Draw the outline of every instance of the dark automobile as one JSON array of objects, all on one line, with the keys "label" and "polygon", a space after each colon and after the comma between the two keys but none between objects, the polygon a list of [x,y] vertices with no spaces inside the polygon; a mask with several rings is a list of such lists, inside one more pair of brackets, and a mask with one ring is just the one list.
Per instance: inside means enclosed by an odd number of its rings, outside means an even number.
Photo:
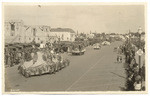
[{"label": "dark automobile", "polygon": [[72,55],[83,55],[84,54],[86,50],[84,46],[81,44],[74,44],[72,48]]}]

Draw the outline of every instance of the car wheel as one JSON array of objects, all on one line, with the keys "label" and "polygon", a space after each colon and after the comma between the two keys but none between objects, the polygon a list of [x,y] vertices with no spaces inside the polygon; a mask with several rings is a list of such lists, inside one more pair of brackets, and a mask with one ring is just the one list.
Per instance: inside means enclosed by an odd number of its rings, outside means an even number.
[{"label": "car wheel", "polygon": [[42,75],[42,70],[39,69],[39,76]]},{"label": "car wheel", "polygon": [[30,74],[26,72],[25,71],[25,76],[26,78],[30,77]]},{"label": "car wheel", "polygon": [[52,72],[52,68],[50,66],[49,73],[50,75]]}]

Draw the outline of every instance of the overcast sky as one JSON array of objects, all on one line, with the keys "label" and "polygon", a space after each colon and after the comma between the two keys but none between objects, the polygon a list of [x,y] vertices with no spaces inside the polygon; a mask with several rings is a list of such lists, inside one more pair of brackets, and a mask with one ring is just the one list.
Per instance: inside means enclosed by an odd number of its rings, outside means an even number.
[{"label": "overcast sky", "polygon": [[55,28],[59,27],[66,28],[72,28],[74,31],[85,32],[89,33],[90,31],[100,33],[103,32],[110,33],[114,32],[121,33],[126,33],[129,29],[132,31],[137,31],[137,30],[140,25],[144,31],[145,24],[144,19],[144,6],[142,5],[120,5],[122,6],[116,5],[51,5],[47,6],[41,5],[41,8],[36,5],[29,6],[25,5],[27,6],[5,6],[4,8],[4,12],[5,20],[9,19],[19,19],[23,20],[25,25],[47,25]]}]

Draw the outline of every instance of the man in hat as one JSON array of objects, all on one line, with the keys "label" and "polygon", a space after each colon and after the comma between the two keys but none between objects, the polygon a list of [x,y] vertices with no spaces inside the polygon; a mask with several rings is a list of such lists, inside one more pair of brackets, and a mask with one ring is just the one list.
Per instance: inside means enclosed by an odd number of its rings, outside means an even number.
[{"label": "man in hat", "polygon": [[38,55],[37,52],[34,52],[33,59],[33,64],[35,64],[36,63],[38,59]]},{"label": "man in hat", "polygon": [[134,84],[134,90],[137,91],[141,91],[141,82],[140,81],[136,81]]},{"label": "man in hat", "polygon": [[12,49],[10,52],[10,60],[11,62],[10,67],[14,66],[15,61],[15,57],[14,52]]},{"label": "man in hat", "polygon": [[43,41],[41,41],[40,48],[42,51],[45,47],[45,43],[44,45]]},{"label": "man in hat", "polygon": [[141,75],[144,81],[145,81],[145,63],[143,63],[143,65],[141,69]]}]

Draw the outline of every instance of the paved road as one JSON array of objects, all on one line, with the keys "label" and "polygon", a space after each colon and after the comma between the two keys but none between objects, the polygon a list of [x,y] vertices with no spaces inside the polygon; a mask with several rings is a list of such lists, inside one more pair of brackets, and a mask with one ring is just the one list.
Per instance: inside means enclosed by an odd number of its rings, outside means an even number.
[{"label": "paved road", "polygon": [[66,54],[62,54],[66,57],[69,58],[71,62],[69,66],[55,74],[50,75],[48,74],[40,76],[35,76],[28,78],[26,78],[20,74],[18,74],[17,67],[17,66],[10,68],[6,68],[6,82],[7,88],[16,90],[25,91],[51,91],[119,91],[124,87],[125,81],[125,71],[122,63],[116,63],[116,59],[117,53],[113,52],[113,48],[121,44],[122,43],[118,41],[113,43],[109,46],[104,46],[99,50],[95,50],[94,51],[92,47],[88,47],[87,46],[85,55],[79,56],[70,56]]}]

